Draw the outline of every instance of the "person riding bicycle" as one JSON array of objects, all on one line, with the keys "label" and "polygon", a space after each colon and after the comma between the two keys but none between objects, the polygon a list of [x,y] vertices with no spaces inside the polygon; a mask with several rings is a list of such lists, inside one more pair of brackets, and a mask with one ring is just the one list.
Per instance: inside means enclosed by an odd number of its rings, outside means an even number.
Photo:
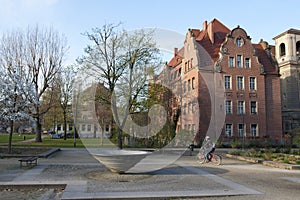
[{"label": "person riding bicycle", "polygon": [[207,160],[210,161],[211,161],[212,157],[212,154],[215,150],[215,143],[211,141],[209,136],[206,136],[205,139],[203,146],[207,153],[206,152],[206,156],[205,154]]}]

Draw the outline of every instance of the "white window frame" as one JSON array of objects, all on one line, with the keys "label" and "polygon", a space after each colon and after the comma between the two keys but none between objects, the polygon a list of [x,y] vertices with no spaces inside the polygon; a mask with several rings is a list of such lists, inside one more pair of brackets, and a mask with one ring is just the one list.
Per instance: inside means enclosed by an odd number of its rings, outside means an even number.
[{"label": "white window frame", "polygon": [[[250,113],[253,114],[257,114],[257,102],[255,101],[250,101]],[[252,103],[255,103],[254,111],[253,109]]]},{"label": "white window frame", "polygon": [[226,100],[225,103],[225,114],[232,114],[233,113],[232,110],[232,101],[230,100]]},{"label": "white window frame", "polygon": [[237,110],[238,114],[243,115],[241,114],[245,114],[245,101],[238,101],[237,106]]},{"label": "white window frame", "polygon": [[228,137],[232,137],[233,135],[233,125],[231,124],[225,124],[225,135]]},{"label": "white window frame", "polygon": [[229,63],[229,67],[235,67],[235,58],[233,56],[229,56],[228,63],[229,61],[228,65]]},{"label": "white window frame", "polygon": [[[256,77],[249,77],[249,87],[250,91],[254,91],[257,90],[257,82],[256,84],[257,80],[256,82]],[[254,79],[253,81],[251,80]]]},{"label": "white window frame", "polygon": [[237,55],[237,68],[243,68],[243,56],[241,55]]},{"label": "white window frame", "polygon": [[[230,80],[232,80],[231,76],[225,75],[224,78],[224,85],[225,89],[227,89],[231,90],[232,88],[232,81]],[[228,81],[227,79],[228,77]]]},{"label": "white window frame", "polygon": [[251,68],[251,59],[247,57],[246,59],[245,57],[245,62],[244,65],[245,63],[245,68]]},{"label": "white window frame", "polygon": [[[237,89],[240,90],[244,90],[244,77],[242,76],[237,76]],[[241,77],[241,81],[240,83],[240,79]]]},{"label": "white window frame", "polygon": [[[238,136],[241,137],[246,136],[245,128],[245,124],[238,124],[238,128],[237,126],[238,130]],[[242,125],[242,129],[241,127]]]},{"label": "white window frame", "polygon": [[[251,131],[250,129],[251,133],[251,136],[256,137],[258,136],[258,125],[256,124],[251,124],[251,129],[250,127]],[[255,129],[253,129],[254,127],[255,125]]]}]

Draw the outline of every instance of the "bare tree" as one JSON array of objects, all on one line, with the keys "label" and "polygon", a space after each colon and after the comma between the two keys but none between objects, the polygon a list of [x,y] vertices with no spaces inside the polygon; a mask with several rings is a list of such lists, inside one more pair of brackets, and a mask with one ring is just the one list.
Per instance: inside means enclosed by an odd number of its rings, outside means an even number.
[{"label": "bare tree", "polygon": [[69,108],[71,108],[72,95],[73,91],[73,80],[76,74],[75,66],[69,66],[65,68],[64,68],[61,73],[58,79],[59,90],[60,98],[59,96],[60,101],[60,105],[63,111],[63,122],[64,136],[64,140],[66,140],[67,136],[67,124],[68,114]]},{"label": "bare tree", "polygon": [[26,63],[29,71],[31,75],[31,82],[34,84],[35,96],[31,101],[35,110],[31,113],[33,118],[35,118],[36,122],[36,142],[42,142],[42,117],[50,108],[50,106],[43,109],[41,109],[40,103],[42,99],[43,95],[48,88],[51,87],[57,75],[60,71],[62,67],[64,59],[66,55],[68,48],[65,36],[61,35],[57,32],[52,29],[44,29],[37,26],[28,29],[25,35],[26,39],[26,44],[25,48],[27,49],[26,58]]},{"label": "bare tree", "polygon": [[147,87],[148,69],[158,66],[158,57],[159,51],[156,47],[152,39],[152,32],[147,32],[143,30],[132,32],[130,33],[126,31],[117,31],[118,25],[107,24],[100,28],[92,29],[92,33],[85,33],[88,39],[92,41],[93,45],[89,45],[85,50],[86,55],[79,59],[79,62],[84,64],[83,66],[102,83],[107,87],[110,93],[110,99],[106,99],[106,101],[111,107],[114,117],[115,122],[118,126],[118,147],[122,150],[122,132],[129,115],[137,108],[138,101],[140,101],[146,93]]},{"label": "bare tree", "polygon": [[[41,28],[38,26],[34,27],[28,27],[27,31],[20,31],[16,34],[13,32],[9,33],[2,39],[3,52],[7,52],[1,55],[1,60],[6,60],[10,59],[5,54],[15,54],[15,63],[11,64],[8,62],[4,63],[3,67],[8,69],[15,66],[20,68],[23,74],[19,77],[24,79],[26,83],[30,83],[30,87],[32,88],[32,92],[27,97],[31,104],[29,111],[29,114],[35,119],[36,125],[36,142],[42,142],[42,116],[48,111],[50,107],[41,107],[41,102],[43,95],[52,85],[58,73],[61,69],[68,48],[65,37],[52,29]],[[10,45],[7,45],[11,40],[16,42]],[[14,38],[17,38],[17,42]]]}]

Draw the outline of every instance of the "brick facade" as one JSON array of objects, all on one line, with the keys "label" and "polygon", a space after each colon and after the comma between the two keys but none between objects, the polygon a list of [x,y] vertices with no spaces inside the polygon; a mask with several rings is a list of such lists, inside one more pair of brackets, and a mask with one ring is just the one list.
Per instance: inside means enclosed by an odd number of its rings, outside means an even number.
[{"label": "brick facade", "polygon": [[193,132],[194,139],[198,144],[207,134],[216,140],[221,137],[220,141],[229,141],[235,138],[242,138],[252,139],[269,138],[274,142],[278,142],[282,136],[281,113],[280,82],[278,70],[274,64],[269,45],[263,41],[254,45],[244,29],[238,27],[231,30],[216,19],[209,23],[204,22],[202,30],[194,29],[189,29],[186,35],[186,39],[183,46],[180,50],[175,49],[173,58],[169,61],[168,66],[172,85],[177,85],[176,101],[181,110],[181,115],[177,125],[177,132],[181,129]]}]

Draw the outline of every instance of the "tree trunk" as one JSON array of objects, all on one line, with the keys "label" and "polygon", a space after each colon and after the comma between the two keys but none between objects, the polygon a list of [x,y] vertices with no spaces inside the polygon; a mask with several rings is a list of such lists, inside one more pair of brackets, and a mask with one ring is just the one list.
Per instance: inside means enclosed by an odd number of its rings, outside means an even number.
[{"label": "tree trunk", "polygon": [[119,126],[118,129],[118,148],[121,149],[123,148],[122,139],[122,130]]},{"label": "tree trunk", "polygon": [[12,119],[10,122],[10,127],[9,140],[8,149],[8,153],[11,154],[12,152],[12,138],[14,125],[14,121]]},{"label": "tree trunk", "polygon": [[66,111],[65,109],[63,112],[64,124],[63,123],[64,134],[64,140],[68,139],[67,138],[67,129],[66,131],[67,127],[67,121],[66,116],[67,118],[66,114],[67,116]]},{"label": "tree trunk", "polygon": [[40,118],[40,117],[39,115],[36,119],[36,136],[35,141],[38,142],[42,142],[42,126]]}]

